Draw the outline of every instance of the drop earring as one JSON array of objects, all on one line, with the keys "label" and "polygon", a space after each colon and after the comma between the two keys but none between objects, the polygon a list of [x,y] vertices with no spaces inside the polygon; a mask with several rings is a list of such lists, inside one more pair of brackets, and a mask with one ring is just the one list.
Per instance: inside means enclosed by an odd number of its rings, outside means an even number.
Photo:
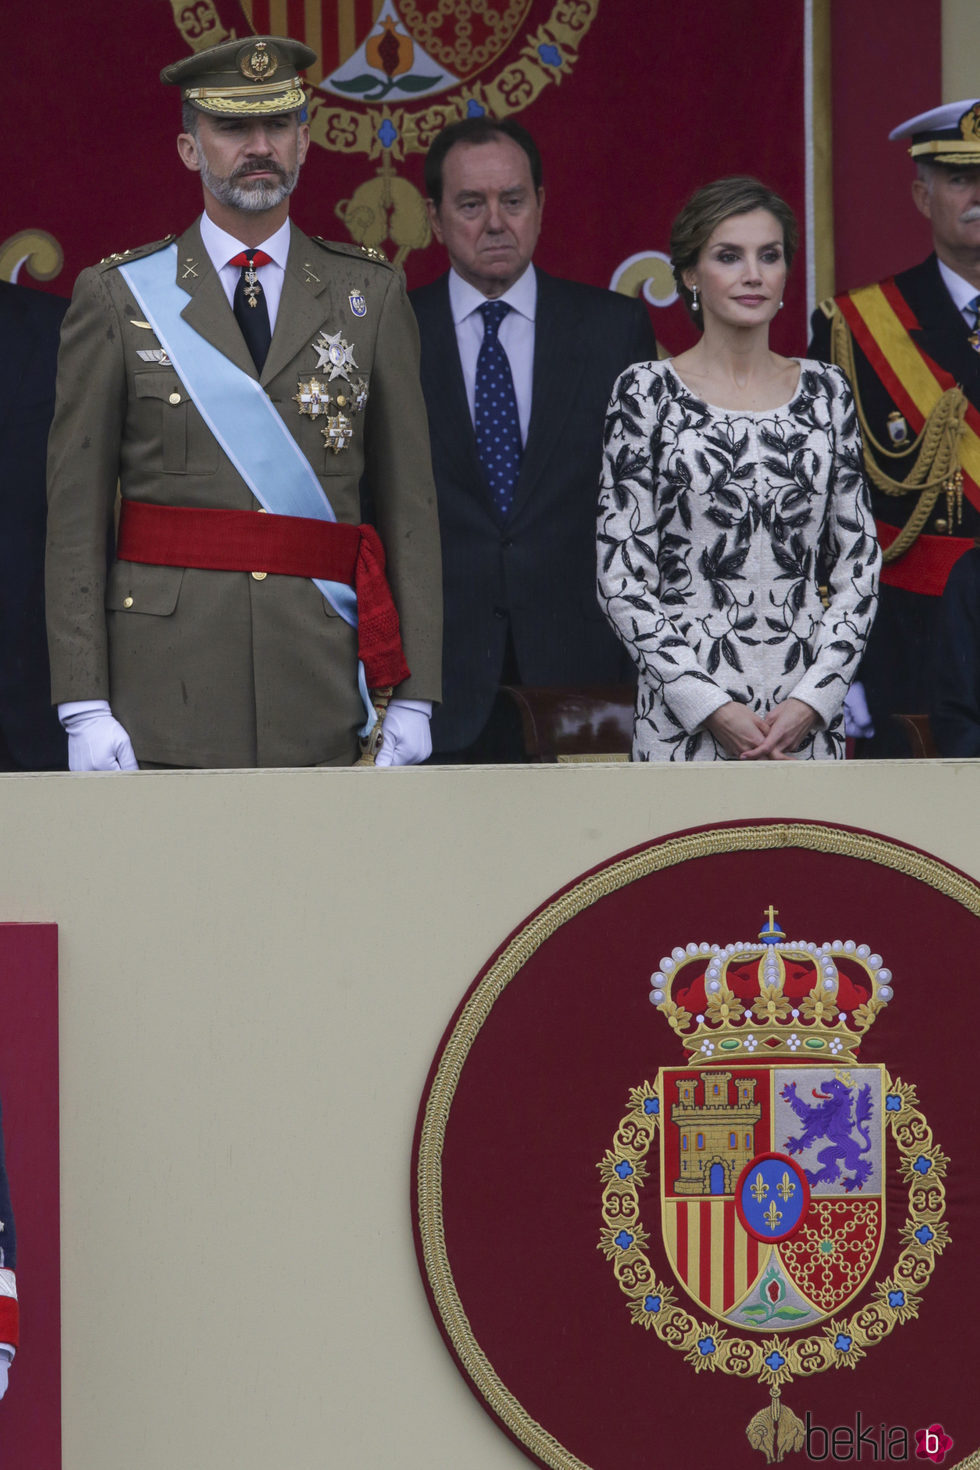
[{"label": "drop earring", "polygon": [[691,308],[693,312],[698,312],[699,310],[698,288],[696,284],[691,289],[692,297]]},{"label": "drop earring", "polygon": [[784,301],[781,299],[779,304],[778,309],[779,310],[783,309],[784,305]]}]

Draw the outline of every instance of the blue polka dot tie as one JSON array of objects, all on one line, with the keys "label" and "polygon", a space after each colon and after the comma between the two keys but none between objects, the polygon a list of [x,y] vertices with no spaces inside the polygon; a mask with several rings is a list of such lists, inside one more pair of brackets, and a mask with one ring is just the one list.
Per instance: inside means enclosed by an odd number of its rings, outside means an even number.
[{"label": "blue polka dot tie", "polygon": [[503,317],[510,309],[506,302],[483,302],[479,308],[484,320],[484,334],[477,361],[475,387],[475,432],[478,451],[495,504],[503,516],[510,511],[520,467],[522,449],[518,410],[509,360],[498,338],[498,330]]}]

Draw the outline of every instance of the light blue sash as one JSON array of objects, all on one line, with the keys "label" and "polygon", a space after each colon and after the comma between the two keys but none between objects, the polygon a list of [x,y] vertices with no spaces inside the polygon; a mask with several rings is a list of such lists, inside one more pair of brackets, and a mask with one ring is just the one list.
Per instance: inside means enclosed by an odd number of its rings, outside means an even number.
[{"label": "light blue sash", "polygon": [[[195,405],[219,445],[261,505],[270,513],[336,522],[336,516],[308,460],[264,389],[186,322],[180,314],[187,297],[176,284],[177,249],[176,244],[118,267]],[[330,605],[351,627],[358,627],[356,593],[349,585],[323,579],[311,579]],[[366,685],[363,664],[358,662],[358,684],[367,716],[361,735],[368,735],[377,718]]]}]

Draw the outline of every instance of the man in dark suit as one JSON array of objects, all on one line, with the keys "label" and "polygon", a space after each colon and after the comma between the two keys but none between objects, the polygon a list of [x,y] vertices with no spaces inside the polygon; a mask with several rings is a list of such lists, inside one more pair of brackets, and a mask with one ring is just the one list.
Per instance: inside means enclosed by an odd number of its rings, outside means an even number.
[{"label": "man in dark suit", "polygon": [[532,265],[544,204],[540,155],[528,132],[509,119],[473,118],[451,125],[436,138],[426,158],[425,177],[432,230],[449,255],[449,274],[410,294],[422,335],[422,389],[426,400],[442,537],[444,606],[443,703],[431,722],[435,760],[518,761],[523,755],[515,718],[497,695],[500,684],[583,685],[621,682],[633,677],[627,659],[599,611],[595,588],[595,516],[605,410],[614,380],[630,363],[656,357],[656,345],[645,305],[608,291],[548,276]]},{"label": "man in dark suit", "polygon": [[50,682],[45,630],[43,590],[45,522],[45,463],[48,432],[54,407],[55,373],[60,325],[68,304],[63,299],[0,281],[0,545],[3,549],[3,575],[0,579],[0,770],[66,769],[68,743],[50,703]]},{"label": "man in dark suit", "polygon": [[912,183],[913,201],[932,226],[934,252],[924,262],[875,285],[850,291],[822,304],[814,315],[810,356],[839,363],[851,379],[859,413],[874,511],[884,555],[878,612],[860,671],[876,733],[868,752],[878,757],[909,754],[894,714],[928,712],[934,695],[934,657],[941,596],[952,567],[980,535],[980,335],[976,329],[980,297],[980,101],[952,103],[902,123],[889,136],[909,139],[918,174]]}]

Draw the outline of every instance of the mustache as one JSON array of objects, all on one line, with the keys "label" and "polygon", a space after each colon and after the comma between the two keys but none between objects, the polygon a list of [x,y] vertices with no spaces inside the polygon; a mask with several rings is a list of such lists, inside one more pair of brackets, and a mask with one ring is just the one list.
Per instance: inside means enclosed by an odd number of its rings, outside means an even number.
[{"label": "mustache", "polygon": [[256,174],[273,174],[284,183],[287,179],[286,170],[275,160],[271,158],[267,160],[256,160],[240,165],[231,176],[231,182],[235,182],[252,176]]},{"label": "mustache", "polygon": [[960,217],[960,223],[970,223],[980,220],[980,205],[975,205],[966,210]]}]

